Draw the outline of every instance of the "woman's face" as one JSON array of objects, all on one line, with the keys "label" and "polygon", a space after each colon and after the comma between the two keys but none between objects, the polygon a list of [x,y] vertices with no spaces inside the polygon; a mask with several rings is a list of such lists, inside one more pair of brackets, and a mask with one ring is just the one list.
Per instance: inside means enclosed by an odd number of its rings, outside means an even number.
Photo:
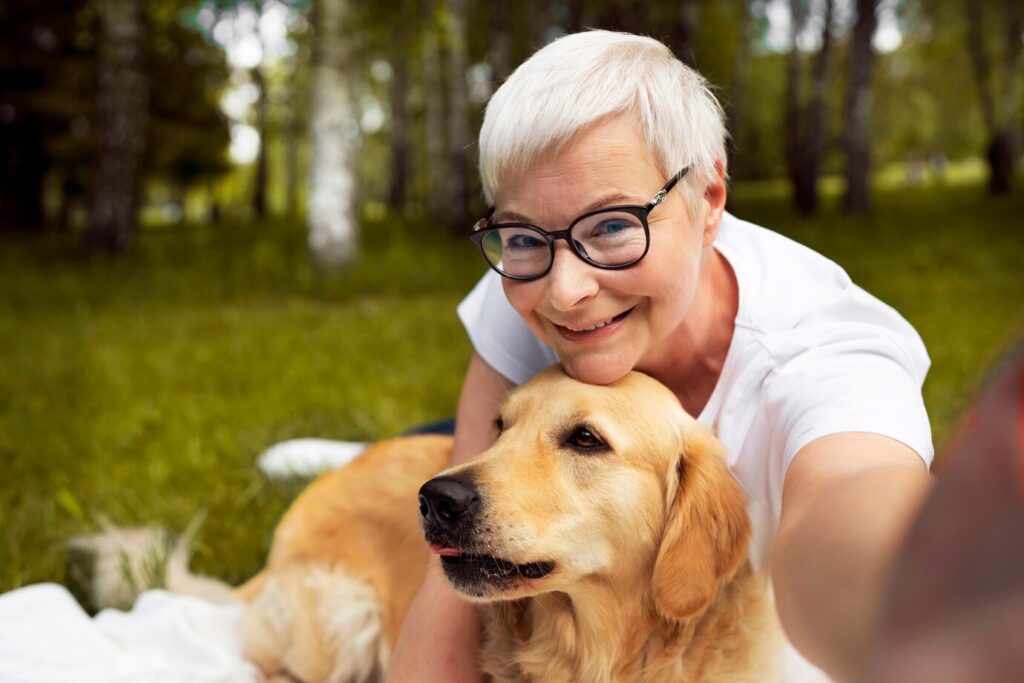
[{"label": "woman's face", "polygon": [[[699,227],[690,221],[682,192],[678,186],[649,214],[650,250],[642,262],[623,270],[599,270],[578,258],[563,239],[556,242],[553,266],[547,276],[529,282],[502,279],[508,300],[539,338],[552,347],[570,375],[586,383],[605,384],[615,381],[634,369],[645,370],[657,376],[664,360],[679,353],[671,348],[696,295],[704,248],[711,248],[719,212],[695,212],[708,216]],[[578,215],[610,205],[645,205],[668,179],[649,156],[646,145],[627,121],[612,119],[592,127],[558,154],[540,161],[526,172],[503,179],[496,196],[494,222],[525,221],[549,230],[564,229]]]}]

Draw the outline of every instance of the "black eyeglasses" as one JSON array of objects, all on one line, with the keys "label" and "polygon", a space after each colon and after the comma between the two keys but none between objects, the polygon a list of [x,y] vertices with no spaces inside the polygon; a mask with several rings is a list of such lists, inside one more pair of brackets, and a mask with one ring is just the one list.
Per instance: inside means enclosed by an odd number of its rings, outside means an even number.
[{"label": "black eyeglasses", "polygon": [[667,194],[689,171],[688,165],[670,179],[645,206],[614,206],[590,212],[578,217],[564,230],[548,232],[537,226],[525,223],[487,223],[494,212],[494,207],[474,225],[470,238],[478,247],[490,267],[506,278],[518,280],[534,280],[545,276],[551,269],[554,257],[554,242],[563,238],[579,258],[597,268],[613,270],[627,268],[642,260],[647,253],[650,242],[648,215],[656,207],[663,202]]}]

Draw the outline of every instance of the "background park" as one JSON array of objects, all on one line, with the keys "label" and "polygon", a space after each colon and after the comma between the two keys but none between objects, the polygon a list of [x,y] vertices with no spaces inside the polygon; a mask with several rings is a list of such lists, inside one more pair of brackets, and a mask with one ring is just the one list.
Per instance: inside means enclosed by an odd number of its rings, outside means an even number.
[{"label": "background park", "polygon": [[563,33],[596,26],[659,37],[711,80],[730,118],[731,212],[797,239],[840,263],[860,285],[899,310],[920,331],[934,362],[924,389],[937,449],[950,441],[987,370],[1024,332],[1024,190],[1019,172],[1024,104],[1024,6],[1016,0],[523,0],[394,0],[8,0],[0,5],[0,592],[35,582],[65,580],[64,542],[109,520],[120,526],[156,524],[179,531],[205,512],[195,544],[194,568],[234,583],[261,566],[276,519],[306,481],[269,479],[255,467],[256,455],[279,440],[308,436],[356,440],[379,439],[452,414],[470,348],[453,308],[486,268],[465,234],[484,208],[475,171],[475,136],[488,95],[531,51]]}]

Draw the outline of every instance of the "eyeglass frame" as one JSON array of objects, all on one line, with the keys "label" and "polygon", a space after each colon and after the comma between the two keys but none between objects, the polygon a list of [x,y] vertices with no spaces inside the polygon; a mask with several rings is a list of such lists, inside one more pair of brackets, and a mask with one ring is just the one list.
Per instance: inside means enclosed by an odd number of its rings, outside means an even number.
[{"label": "eyeglass frame", "polygon": [[[469,237],[476,244],[488,266],[504,278],[520,281],[533,281],[544,277],[550,272],[554,262],[554,243],[560,239],[565,240],[569,246],[572,253],[589,265],[604,270],[619,270],[632,267],[645,258],[650,248],[650,231],[648,223],[649,213],[663,202],[665,198],[678,182],[686,176],[691,167],[687,165],[665,183],[646,205],[627,205],[607,207],[588,212],[576,218],[563,230],[547,231],[539,226],[527,223],[499,223],[491,225],[488,221],[497,208],[491,205],[486,215],[475,223]],[[601,213],[615,211],[629,212],[640,219],[645,235],[645,246],[642,254],[630,261],[622,264],[609,265],[595,262],[579,250],[574,239],[570,239],[571,232],[576,225],[590,217]],[[538,232],[547,242],[550,256],[547,268],[541,274],[529,276],[516,276],[503,272],[488,258],[483,245],[483,239],[489,232],[502,228],[527,228]]]}]

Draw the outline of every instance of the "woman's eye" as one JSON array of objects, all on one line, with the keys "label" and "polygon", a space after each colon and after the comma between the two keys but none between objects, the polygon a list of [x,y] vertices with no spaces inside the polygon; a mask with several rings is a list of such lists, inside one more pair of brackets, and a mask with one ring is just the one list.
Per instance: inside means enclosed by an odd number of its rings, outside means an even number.
[{"label": "woman's eye", "polygon": [[540,239],[527,235],[520,235],[509,238],[506,244],[506,248],[511,249],[529,249],[536,248],[542,245],[542,241]]},{"label": "woman's eye", "polygon": [[626,222],[618,220],[609,220],[598,225],[595,230],[595,234],[600,235],[616,234],[631,227]]},{"label": "woman's eye", "polygon": [[579,450],[588,451],[605,450],[609,447],[588,428],[582,426],[576,428],[570,435],[565,443],[570,446]]}]

